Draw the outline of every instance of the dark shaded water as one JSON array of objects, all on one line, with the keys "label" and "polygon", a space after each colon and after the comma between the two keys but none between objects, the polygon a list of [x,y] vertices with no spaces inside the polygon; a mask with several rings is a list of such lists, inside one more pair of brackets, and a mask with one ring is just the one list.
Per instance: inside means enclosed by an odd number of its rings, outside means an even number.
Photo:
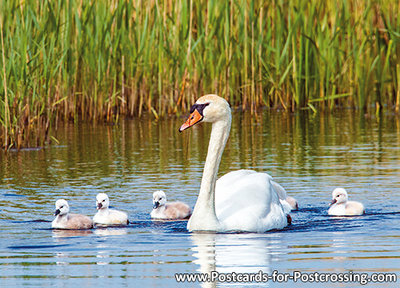
[{"label": "dark shaded water", "polygon": [[[155,222],[150,220],[152,192],[159,189],[165,190],[169,200],[181,200],[193,206],[196,201],[211,127],[203,125],[180,134],[178,128],[184,119],[171,119],[158,122],[139,120],[126,121],[114,126],[67,126],[58,130],[56,137],[61,143],[41,150],[0,153],[0,223],[2,230],[0,237],[0,287],[57,287],[76,284],[82,287],[137,287],[199,287],[199,283],[177,284],[174,273],[208,272],[215,271],[222,273],[240,272],[291,273],[295,271],[329,273],[395,273],[400,279],[400,122],[398,117],[387,115],[380,118],[361,116],[349,111],[333,115],[317,116],[299,113],[294,115],[264,111],[257,123],[247,114],[234,114],[231,136],[223,156],[220,175],[235,169],[249,168],[267,172],[287,189],[288,194],[298,199],[301,209],[292,213],[293,225],[284,230],[259,234],[205,234],[187,233],[185,221]],[[109,193],[111,205],[129,213],[132,224],[125,228],[96,229],[89,231],[54,231],[50,229],[55,200],[62,197],[69,201],[72,212],[87,214],[91,216],[95,215],[95,196],[100,192]],[[358,217],[328,217],[327,212],[332,191],[336,186],[348,189],[350,199],[363,202],[366,207],[366,215]],[[290,280],[290,286],[358,287],[359,283],[295,283]],[[252,283],[247,286],[284,286],[270,281],[262,284]],[[218,287],[243,285],[243,283],[217,283]],[[379,284],[374,283],[367,286],[394,287],[393,283]],[[215,287],[215,283],[205,283],[204,286]]]}]

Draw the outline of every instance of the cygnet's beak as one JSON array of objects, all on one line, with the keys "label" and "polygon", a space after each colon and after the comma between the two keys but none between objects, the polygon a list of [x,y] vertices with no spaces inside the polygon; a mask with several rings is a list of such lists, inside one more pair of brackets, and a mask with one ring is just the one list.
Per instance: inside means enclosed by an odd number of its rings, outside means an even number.
[{"label": "cygnet's beak", "polygon": [[102,203],[97,203],[97,210],[101,209],[102,207]]},{"label": "cygnet's beak", "polygon": [[157,200],[155,203],[154,201],[153,208],[153,209],[157,209],[159,206],[160,204]]},{"label": "cygnet's beak", "polygon": [[333,199],[330,204],[331,205],[335,204],[337,201],[336,199]]},{"label": "cygnet's beak", "polygon": [[199,122],[204,118],[196,108],[190,115],[189,117],[184,124],[180,127],[179,132],[181,132],[189,128]]},{"label": "cygnet's beak", "polygon": [[56,216],[60,214],[60,209],[56,209],[54,213],[54,216]]}]

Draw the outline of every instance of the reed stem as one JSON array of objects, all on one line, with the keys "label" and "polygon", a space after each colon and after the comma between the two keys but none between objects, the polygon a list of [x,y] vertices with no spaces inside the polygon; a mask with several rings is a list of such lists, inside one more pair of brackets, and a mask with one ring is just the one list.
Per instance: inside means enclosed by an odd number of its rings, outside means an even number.
[{"label": "reed stem", "polygon": [[53,123],[61,121],[116,121],[122,117],[139,117],[147,113],[156,118],[185,111],[201,94],[216,93],[226,97],[234,108],[250,109],[255,116],[262,107],[290,110],[307,109],[314,111],[339,109],[345,107],[360,109],[372,114],[374,109],[400,111],[400,67],[400,32],[399,1],[349,1],[343,0],[322,2],[315,0],[273,1],[267,2],[259,0],[221,1],[166,0],[144,1],[135,0],[61,1],[42,0],[38,1],[7,0],[0,3],[2,81],[0,85],[0,146],[7,149],[12,146],[33,146],[38,142],[30,130],[46,136]]}]

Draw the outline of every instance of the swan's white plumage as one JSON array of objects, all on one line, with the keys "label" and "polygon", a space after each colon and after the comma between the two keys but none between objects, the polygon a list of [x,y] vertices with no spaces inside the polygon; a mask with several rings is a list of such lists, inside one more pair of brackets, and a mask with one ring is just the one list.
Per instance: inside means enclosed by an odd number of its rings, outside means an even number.
[{"label": "swan's white plumage", "polygon": [[337,216],[355,216],[364,214],[365,210],[364,206],[362,203],[354,201],[348,201],[348,195],[346,190],[342,188],[337,188],[333,190],[332,195],[332,204],[328,211],[329,216],[330,215]]},{"label": "swan's white plumage", "polygon": [[284,209],[285,213],[287,213],[287,214],[292,210],[297,210],[298,208],[297,200],[294,198],[290,196],[288,196],[286,191],[281,185],[271,179],[271,183],[277,194],[278,194],[279,200],[281,204]]},{"label": "swan's white plumage", "polygon": [[287,219],[284,211],[279,201],[279,198],[272,185],[272,178],[268,174],[258,172],[251,170],[238,170],[226,174],[219,179],[216,183],[215,205],[216,215],[222,227],[222,230],[229,231],[240,231],[263,232],[274,229],[281,229],[287,226]]},{"label": "swan's white plumage", "polygon": [[96,204],[98,211],[93,218],[94,223],[97,225],[125,225],[129,224],[128,217],[127,213],[117,210],[113,209],[109,209],[109,196],[105,193],[99,193],[96,197]]},{"label": "swan's white plumage", "polygon": [[231,125],[231,110],[226,100],[216,95],[207,95],[198,99],[191,109],[191,114],[186,122],[181,126],[180,132],[201,121],[213,123],[199,195],[192,215],[188,222],[187,227],[189,231],[232,231],[263,232],[274,229],[281,229],[288,225],[288,220],[272,183],[272,179],[267,173],[261,173],[251,170],[240,170],[231,172],[223,176],[217,182],[216,179],[222,154],[228,138]]}]

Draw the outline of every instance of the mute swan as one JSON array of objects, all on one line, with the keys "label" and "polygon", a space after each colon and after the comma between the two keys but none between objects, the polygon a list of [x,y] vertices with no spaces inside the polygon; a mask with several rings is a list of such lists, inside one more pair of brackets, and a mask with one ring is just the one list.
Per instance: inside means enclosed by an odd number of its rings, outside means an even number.
[{"label": "mute swan", "polygon": [[69,214],[69,206],[67,201],[63,199],[58,199],[55,204],[56,208],[54,215],[57,217],[52,221],[52,228],[63,229],[88,229],[93,228],[93,221],[87,216],[79,214]]},{"label": "mute swan", "polygon": [[332,199],[331,206],[328,211],[329,216],[330,215],[339,216],[349,216],[360,215],[364,214],[365,210],[363,204],[359,202],[353,201],[348,201],[348,196],[346,190],[342,188],[337,188],[333,190],[332,195]]},{"label": "mute swan", "polygon": [[107,194],[103,193],[99,193],[96,197],[96,204],[98,212],[97,212],[93,218],[93,220],[95,224],[106,225],[125,225],[129,224],[128,216],[125,212],[117,210],[111,209],[109,209],[109,198]]},{"label": "mute swan", "polygon": [[160,190],[153,193],[153,209],[151,213],[151,218],[158,219],[170,219],[168,220],[177,219],[187,219],[191,216],[191,211],[190,207],[186,204],[182,202],[171,202],[167,203],[165,191]]},{"label": "mute swan", "polygon": [[187,227],[188,231],[232,231],[263,232],[274,229],[281,229],[288,225],[288,219],[279,201],[279,197],[272,183],[272,177],[265,173],[261,173],[250,170],[241,170],[230,172],[223,176],[217,181],[217,175],[221,159],[229,134],[231,126],[231,110],[227,101],[216,95],[205,95],[197,100],[191,108],[189,119],[179,128],[180,132],[202,121],[212,123],[212,130],[209,143],[208,152],[204,168],[199,195],[192,215],[188,222]]}]

